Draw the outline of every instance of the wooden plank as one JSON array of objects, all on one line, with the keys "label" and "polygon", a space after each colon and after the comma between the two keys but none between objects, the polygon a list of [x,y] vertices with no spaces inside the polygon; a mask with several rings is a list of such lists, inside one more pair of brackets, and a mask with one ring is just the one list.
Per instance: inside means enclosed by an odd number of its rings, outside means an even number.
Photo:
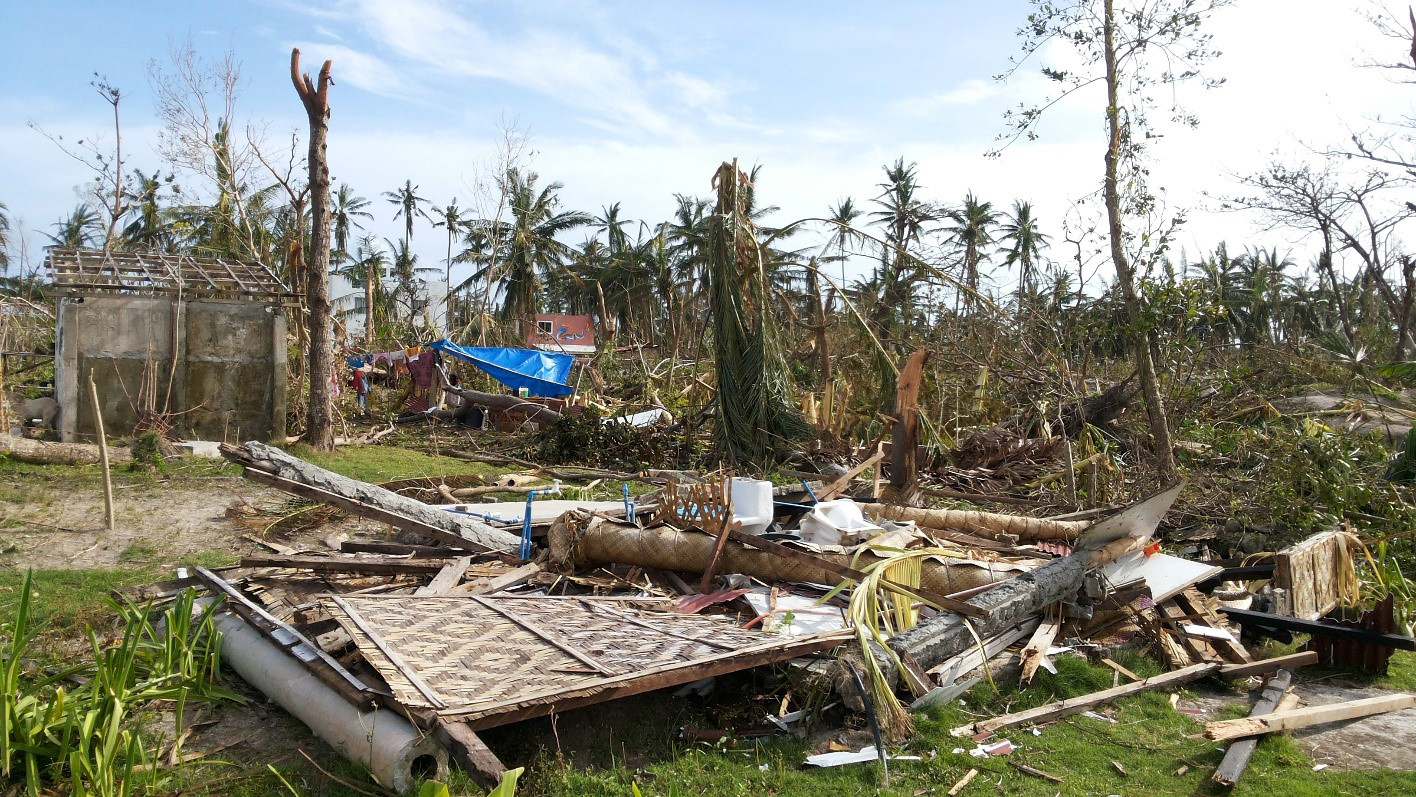
[{"label": "wooden plank", "polygon": [[1197,615],[1203,618],[1204,622],[1200,624],[1213,629],[1227,632],[1224,638],[1214,637],[1209,638],[1210,643],[1222,657],[1233,663],[1245,663],[1253,661],[1253,657],[1239,640],[1225,628],[1225,621],[1217,614],[1211,600],[1194,588],[1190,587],[1177,594],[1173,599],[1179,607],[1193,615]]},{"label": "wooden plank", "polygon": [[528,563],[506,573],[485,579],[480,579],[471,583],[462,585],[453,590],[452,594],[460,594],[481,595],[494,593],[523,583],[542,572],[540,566],[533,562]]},{"label": "wooden plank", "polygon": [[878,450],[875,454],[854,467],[841,477],[817,493],[817,501],[826,501],[834,498],[850,486],[851,482],[859,475],[879,462],[885,455],[883,451]]},{"label": "wooden plank", "polygon": [[1171,601],[1156,604],[1156,609],[1166,629],[1174,634],[1177,641],[1187,649],[1194,658],[1203,661],[1223,661],[1217,650],[1211,645],[1208,639],[1195,637],[1184,632],[1183,627],[1186,623],[1194,619],[1190,614]]},{"label": "wooden plank", "polygon": [[1398,693],[1338,703],[1306,707],[1263,715],[1207,723],[1204,733],[1205,739],[1224,740],[1304,728],[1331,722],[1354,719],[1416,707],[1416,694]]},{"label": "wooden plank", "polygon": [[1318,653],[1310,651],[1298,653],[1256,661],[1244,664],[1225,665],[1219,668],[1218,675],[1223,678],[1236,679],[1265,674],[1280,669],[1292,669],[1316,663],[1318,659]]},{"label": "wooden plank", "polygon": [[326,572],[366,573],[388,575],[437,573],[456,559],[429,559],[377,560],[337,557],[290,555],[292,556],[253,554],[241,558],[241,567],[256,567],[298,569]]},{"label": "wooden plank", "polygon": [[472,561],[472,556],[463,556],[448,562],[437,574],[429,584],[419,588],[414,592],[414,596],[439,596],[448,594],[452,589],[460,583]]},{"label": "wooden plank", "polygon": [[[1231,744],[1211,778],[1212,782],[1218,785],[1232,788],[1241,778],[1257,745],[1259,737],[1252,737],[1239,740]],[[1280,669],[1264,688],[1260,698],[1251,710],[1250,716],[1264,715],[1279,710],[1281,702],[1292,685],[1292,672]]]},{"label": "wooden plank", "polygon": [[1103,658],[1102,663],[1109,667],[1119,674],[1131,680],[1136,682],[1145,680],[1143,678],[1122,665],[1109,658]]},{"label": "wooden plank", "polygon": [[246,467],[243,475],[252,480],[294,495],[330,505],[360,517],[368,518],[417,535],[455,550],[470,552],[484,552],[490,550],[459,535],[418,521],[373,505],[347,498],[325,490],[281,477],[254,467]]},{"label": "wooden plank", "polygon": [[447,750],[453,761],[484,789],[494,789],[507,771],[505,766],[466,723],[445,720],[440,718],[436,721],[435,737]]},{"label": "wooden plank", "polygon": [[1021,652],[1022,669],[1020,679],[1020,685],[1025,688],[1029,685],[1060,630],[1062,623],[1062,613],[1059,607],[1051,607],[1044,612],[1045,616],[1032,636]]},{"label": "wooden plank", "polygon": [[[867,575],[862,571],[815,556],[810,553],[734,529],[729,531],[728,537],[743,544],[781,557],[817,567],[845,579],[861,582]],[[922,588],[903,585],[881,578],[882,583],[888,588],[943,609],[979,619],[987,618],[988,612],[969,603]]]},{"label": "wooden plank", "polygon": [[1121,698],[1145,692],[1187,683],[1210,674],[1218,670],[1219,664],[1201,663],[1186,668],[1094,693],[1051,703],[1032,709],[1002,716],[954,728],[951,732],[953,736],[970,736],[977,733],[994,732],[1024,725],[1032,725],[1066,717]]}]

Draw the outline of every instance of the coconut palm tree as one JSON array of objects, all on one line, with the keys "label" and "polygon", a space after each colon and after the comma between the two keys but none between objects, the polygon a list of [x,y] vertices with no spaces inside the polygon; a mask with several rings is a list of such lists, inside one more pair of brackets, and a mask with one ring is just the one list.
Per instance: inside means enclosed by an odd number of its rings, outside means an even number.
[{"label": "coconut palm tree", "polygon": [[364,289],[363,319],[364,323],[364,346],[371,349],[375,340],[375,330],[388,321],[389,295],[383,281],[388,263],[386,255],[373,235],[365,235],[358,243],[352,258],[336,272],[349,280],[354,287]]},{"label": "coconut palm tree", "polygon": [[404,241],[405,245],[411,244],[411,240],[415,218],[419,216],[430,220],[423,207],[428,203],[426,199],[417,195],[418,186],[413,185],[410,180],[406,180],[405,185],[394,191],[387,191],[382,194],[387,201],[397,207],[393,220],[401,218],[405,221],[405,232]]},{"label": "coconut palm tree", "polygon": [[1048,245],[1048,237],[1039,230],[1030,203],[1015,199],[1011,213],[1006,216],[999,228],[1000,233],[999,240],[1005,243],[1005,264],[1010,267],[1017,264],[1019,277],[1017,294],[1021,303],[1023,297],[1032,293],[1035,264],[1041,250]]},{"label": "coconut palm tree", "polygon": [[90,248],[94,245],[101,230],[101,223],[97,213],[86,204],[79,204],[70,214],[53,225],[58,230],[56,234],[48,236],[54,246],[65,248]]},{"label": "coconut palm tree", "polygon": [[136,217],[125,226],[120,236],[122,248],[170,251],[174,244],[168,209],[162,208],[160,193],[165,184],[171,184],[175,178],[170,175],[164,181],[160,174],[146,175],[140,170],[134,169],[131,193],[135,202],[133,208]]},{"label": "coconut palm tree", "polygon": [[373,214],[364,209],[371,204],[366,198],[354,195],[350,186],[346,183],[341,183],[335,194],[331,214],[335,261],[342,261],[350,256],[348,249],[349,238],[354,230],[362,231],[364,227],[359,219],[373,220]]},{"label": "coconut palm tree", "polygon": [[512,169],[508,173],[509,205],[512,216],[506,242],[506,257],[500,262],[497,275],[504,295],[499,313],[503,319],[521,321],[524,329],[536,314],[541,275],[552,270],[563,269],[572,249],[557,238],[561,233],[592,223],[592,217],[584,212],[559,210],[558,192],[564,185],[554,181],[538,189],[536,173]]},{"label": "coconut palm tree", "polygon": [[[880,254],[880,263],[872,280],[879,290],[878,300],[871,307],[870,317],[879,330],[882,343],[898,350],[900,341],[895,339],[897,326],[910,320],[915,310],[915,285],[923,276],[922,265],[912,251],[931,230],[930,226],[941,217],[937,206],[921,199],[915,163],[905,165],[901,157],[893,165],[885,167],[886,181],[877,185],[883,191],[873,202],[882,209],[870,213],[871,223],[883,229],[885,245]],[[889,401],[893,401],[893,389],[885,391],[886,383],[893,386],[893,373],[890,366],[881,361],[882,396],[889,392]]]},{"label": "coconut palm tree", "polygon": [[968,192],[962,206],[948,212],[948,217],[953,223],[946,230],[951,241],[963,251],[963,281],[968,290],[964,297],[964,307],[971,307],[976,298],[979,286],[979,266],[984,257],[985,248],[993,243],[993,228],[997,222],[997,215],[990,202],[979,201],[972,192]]},{"label": "coconut palm tree", "polygon": [[0,201],[0,273],[8,273],[9,265],[10,234],[11,224],[7,206]]},{"label": "coconut palm tree", "polygon": [[451,279],[451,269],[453,262],[452,248],[454,240],[472,220],[464,217],[464,210],[458,207],[456,196],[450,203],[440,209],[433,209],[433,228],[445,228],[447,236],[447,244],[445,264],[445,273],[444,322],[445,326],[451,327],[451,313],[453,293]]}]

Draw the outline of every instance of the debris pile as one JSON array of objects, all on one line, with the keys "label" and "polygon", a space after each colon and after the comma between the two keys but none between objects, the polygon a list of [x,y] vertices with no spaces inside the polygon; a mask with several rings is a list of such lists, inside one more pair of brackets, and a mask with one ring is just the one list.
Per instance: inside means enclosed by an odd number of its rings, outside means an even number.
[{"label": "debris pile", "polygon": [[[1013,745],[1001,733],[1089,711],[1119,698],[1209,677],[1236,679],[1273,674],[1251,718],[1209,723],[1209,738],[1238,740],[1214,780],[1232,785],[1241,774],[1255,737],[1281,729],[1408,706],[1412,696],[1294,710],[1282,706],[1293,668],[1319,660],[1317,649],[1256,662],[1241,638],[1240,627],[1278,635],[1291,629],[1360,646],[1416,649],[1416,640],[1366,625],[1339,625],[1318,619],[1354,597],[1350,534],[1322,534],[1261,564],[1198,562],[1159,552],[1154,532],[1184,485],[1176,485],[1097,522],[895,506],[840,498],[883,452],[833,481],[777,486],[767,481],[665,472],[628,476],[658,488],[620,501],[587,501],[514,478],[486,487],[410,482],[388,489],[340,476],[258,442],[221,450],[254,481],[390,526],[403,536],[393,540],[342,540],[335,551],[297,551],[271,543],[272,553],[248,556],[235,568],[181,572],[177,581],[146,587],[139,597],[162,598],[194,586],[225,602],[219,621],[230,666],[389,788],[403,790],[455,762],[483,782],[494,784],[506,769],[476,735],[482,729],[784,661],[831,689],[874,728],[875,746],[809,758],[811,766],[896,760],[887,750],[911,729],[902,695],[917,709],[947,703],[1012,661],[1024,686],[1059,655],[1087,654],[1115,671],[1114,688],[960,726],[980,756],[1006,755]],[[1171,670],[1143,679],[1110,657],[1121,647],[1146,647]],[[525,501],[470,505],[463,501],[499,490],[523,490]],[[1258,566],[1274,574],[1257,596],[1245,588]],[[803,715],[784,704],[771,723],[783,728]]]}]

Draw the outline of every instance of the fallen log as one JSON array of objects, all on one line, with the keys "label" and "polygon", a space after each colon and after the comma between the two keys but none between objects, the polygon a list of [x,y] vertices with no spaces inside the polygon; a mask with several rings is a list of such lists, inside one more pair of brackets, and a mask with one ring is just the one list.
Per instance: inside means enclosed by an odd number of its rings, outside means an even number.
[{"label": "fallen log", "polygon": [[463,399],[463,408],[475,405],[498,410],[540,423],[551,424],[558,420],[562,414],[536,401],[511,395],[494,394],[463,388],[454,388],[446,386],[442,389],[447,393],[459,396]]},{"label": "fallen log", "polygon": [[[5,454],[18,461],[33,464],[60,465],[88,465],[101,463],[101,454],[99,446],[93,444],[48,442],[0,434],[0,454]],[[110,462],[131,462],[131,452],[124,448],[111,448],[108,452]]]},{"label": "fallen log", "polygon": [[[941,613],[890,639],[888,645],[898,658],[911,657],[925,669],[930,669],[975,645],[976,639],[994,636],[1035,616],[1046,606],[1073,601],[1086,573],[1140,547],[1150,538],[1164,513],[1179,494],[1182,482],[1090,527],[1079,551],[1052,561],[1041,567],[1006,581],[972,598],[967,602],[988,612],[988,619],[971,626],[956,614]],[[892,685],[897,677],[893,662],[879,651],[876,659],[882,660],[882,672]],[[1106,541],[1098,547],[1088,547],[1100,541]],[[849,690],[842,690],[840,694],[849,695]]]},{"label": "fallen log", "polygon": [[[692,573],[704,572],[712,559],[717,536],[663,526],[644,528],[610,519],[573,513],[562,516],[551,528],[548,535],[552,566],[564,572],[585,565],[621,564]],[[838,573],[814,564],[754,548],[730,539],[725,543],[718,572],[745,574],[768,581],[801,581],[833,585],[843,580]],[[922,561],[920,587],[926,591],[944,595],[1007,580],[1027,570],[1018,565],[966,560],[926,559]],[[882,558],[865,552],[855,563],[847,553],[811,553],[811,557],[833,564],[861,570]]]},{"label": "fallen log", "polygon": [[1093,523],[1085,521],[1060,521],[1038,518],[965,510],[928,509],[882,504],[872,504],[865,507],[867,515],[899,522],[913,522],[922,527],[962,531],[982,537],[994,539],[1002,535],[1009,535],[1020,540],[1074,540]]},{"label": "fallen log", "polygon": [[1416,707],[1416,694],[1398,693],[1338,703],[1319,705],[1255,716],[1207,723],[1204,733],[1205,738],[1213,740],[1224,740],[1297,729],[1333,722],[1354,719]]},{"label": "fallen log", "polygon": [[[1232,788],[1240,780],[1259,741],[1259,736],[1237,740],[1231,744],[1211,779],[1216,785]],[[1261,696],[1250,712],[1250,716],[1270,714],[1277,710],[1292,684],[1292,673],[1287,670],[1279,670],[1265,687]]]},{"label": "fallen log", "polygon": [[[224,445],[220,448],[223,457],[246,468],[246,475],[259,481],[257,474],[273,477],[284,482],[272,484],[300,495],[332,504],[344,510],[370,517],[424,536],[435,542],[469,550],[514,553],[520,550],[520,538],[468,516],[450,513],[380,487],[339,475],[259,442],[250,442],[240,448]],[[399,518],[412,522],[400,525]],[[302,491],[293,484],[310,489]]]}]

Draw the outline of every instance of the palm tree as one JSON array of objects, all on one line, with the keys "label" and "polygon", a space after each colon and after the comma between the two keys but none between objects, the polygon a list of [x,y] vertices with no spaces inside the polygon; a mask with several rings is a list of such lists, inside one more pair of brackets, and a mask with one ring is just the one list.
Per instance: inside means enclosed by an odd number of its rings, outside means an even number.
[{"label": "palm tree", "polygon": [[1010,267],[1017,263],[1019,270],[1018,296],[1020,304],[1023,296],[1031,294],[1035,262],[1038,258],[1040,251],[1048,245],[1048,237],[1039,230],[1030,203],[1016,199],[1011,213],[999,227],[1001,233],[1000,240],[1009,244],[1006,249],[1005,264]]},{"label": "palm tree", "polygon": [[498,275],[502,284],[503,302],[499,312],[503,319],[521,321],[525,330],[536,313],[541,274],[563,267],[572,249],[557,239],[560,234],[591,223],[593,217],[580,211],[558,211],[559,200],[556,194],[564,185],[555,181],[537,190],[537,173],[511,169],[508,174],[509,192],[509,205],[512,215],[505,257]]},{"label": "palm tree", "polygon": [[99,217],[87,204],[79,204],[72,213],[54,224],[58,234],[48,236],[54,246],[73,249],[90,248],[94,245],[101,228]]},{"label": "palm tree", "polygon": [[415,216],[420,216],[430,220],[422,206],[426,204],[427,200],[417,195],[418,186],[413,185],[410,180],[406,180],[405,185],[397,190],[384,192],[383,197],[397,208],[393,219],[404,218],[405,226],[405,234],[404,241],[405,245],[411,244]]},{"label": "palm tree", "polygon": [[357,219],[373,220],[373,215],[364,209],[371,204],[366,198],[353,195],[352,189],[345,183],[341,183],[335,195],[331,212],[333,239],[338,262],[349,257],[348,246],[349,239],[353,230],[364,230],[363,225]]},{"label": "palm tree", "polygon": [[441,209],[435,209],[432,214],[435,218],[433,224],[434,228],[445,228],[447,233],[447,245],[445,265],[445,326],[451,327],[451,307],[452,297],[451,268],[453,261],[452,249],[454,238],[461,233],[470,221],[462,216],[463,210],[458,207],[456,196],[450,203]]},{"label": "palm tree", "polygon": [[972,192],[968,192],[961,207],[948,212],[948,218],[954,223],[946,229],[952,241],[963,250],[963,281],[968,290],[964,298],[964,307],[971,307],[977,296],[979,285],[979,267],[985,247],[993,243],[992,230],[997,221],[997,215],[990,202],[980,202]]},{"label": "palm tree", "polygon": [[837,257],[840,261],[842,270],[840,288],[844,290],[846,283],[846,263],[848,246],[852,249],[865,241],[867,237],[853,226],[856,219],[863,215],[864,211],[855,206],[852,198],[846,197],[829,209],[828,222],[831,228],[830,236],[822,251],[828,251],[833,245],[837,250]]},{"label": "palm tree", "polygon": [[364,344],[367,349],[372,348],[375,340],[375,331],[378,324],[387,320],[387,291],[383,281],[387,265],[386,255],[374,237],[366,234],[359,242],[353,258],[336,272],[349,280],[354,287],[362,287],[364,291]]},{"label": "palm tree", "polygon": [[[174,243],[168,218],[170,214],[161,207],[159,195],[164,182],[158,172],[150,176],[137,169],[133,169],[134,183],[133,197],[136,201],[136,218],[123,229],[121,236],[122,247],[169,251]],[[165,182],[171,184],[174,178],[170,175]]]},{"label": "palm tree", "polygon": [[424,309],[418,302],[425,286],[425,281],[418,275],[437,272],[435,268],[419,267],[417,254],[412,253],[407,241],[386,241],[392,253],[389,272],[393,284],[391,298],[396,301],[401,300],[407,312],[407,320],[412,323],[420,310]]},{"label": "palm tree", "polygon": [[[878,289],[878,300],[871,307],[870,317],[878,328],[883,344],[899,350],[901,342],[895,339],[895,328],[902,322],[908,322],[915,310],[914,286],[923,275],[922,263],[910,252],[930,230],[928,226],[940,218],[938,207],[919,198],[920,186],[915,172],[916,164],[905,165],[901,157],[893,165],[885,167],[886,181],[878,185],[883,191],[873,202],[882,209],[870,213],[871,223],[883,228],[885,245],[881,252],[881,261],[872,279]],[[893,367],[880,356],[881,400],[886,405],[893,403],[894,393]]]},{"label": "palm tree", "polygon": [[0,201],[0,273],[8,273],[9,265],[9,257],[11,221],[8,212],[8,207]]},{"label": "palm tree", "polygon": [[620,218],[620,202],[603,207],[601,215],[593,218],[593,229],[598,233],[605,233],[609,254],[613,258],[626,248],[628,240],[624,228],[631,221]]}]

